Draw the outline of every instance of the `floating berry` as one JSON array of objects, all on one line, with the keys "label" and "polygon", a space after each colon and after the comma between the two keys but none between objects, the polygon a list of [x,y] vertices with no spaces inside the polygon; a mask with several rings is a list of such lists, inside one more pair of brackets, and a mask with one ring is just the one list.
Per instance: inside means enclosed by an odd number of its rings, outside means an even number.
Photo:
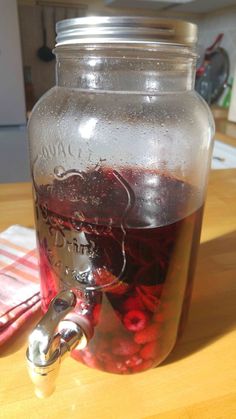
[{"label": "floating berry", "polygon": [[113,354],[122,356],[126,356],[133,355],[139,351],[140,347],[138,344],[129,339],[125,338],[114,338],[112,341],[112,350]]},{"label": "floating berry", "polygon": [[110,352],[106,351],[100,351],[102,352],[98,352],[97,355],[98,360],[102,361],[103,362],[107,362],[112,361],[112,354]]},{"label": "floating berry", "polygon": [[87,351],[85,353],[84,351],[82,356],[83,358],[83,362],[90,367],[95,368],[100,368],[100,364],[97,358],[91,353]]},{"label": "floating berry", "polygon": [[134,341],[139,344],[144,344],[152,341],[156,341],[157,339],[160,335],[160,330],[157,325],[158,324],[153,324],[149,325],[144,329],[135,333]]},{"label": "floating berry", "polygon": [[124,363],[117,360],[110,360],[105,363],[105,367],[104,369],[109,372],[116,373],[125,373],[129,372],[128,369],[128,368]]},{"label": "floating berry", "polygon": [[115,276],[110,272],[104,268],[99,268],[93,272],[93,274],[95,281],[96,285],[99,286],[103,287],[103,290],[110,293],[120,295],[124,294],[127,291],[129,286],[126,283],[119,281],[117,277]]},{"label": "floating berry", "polygon": [[125,363],[127,367],[131,368],[135,367],[139,365],[143,362],[143,359],[138,355],[134,355],[130,357],[131,358],[126,359]]},{"label": "floating berry", "polygon": [[129,287],[128,283],[122,282],[121,281],[116,284],[112,286],[110,286],[107,290],[106,288],[106,292],[110,292],[110,293],[118,295],[122,295],[126,293],[128,291]]},{"label": "floating berry", "polygon": [[111,352],[111,348],[110,341],[107,339],[105,333],[104,335],[100,334],[98,340],[94,342],[94,350],[96,353],[97,359],[102,362],[106,362],[112,360],[113,356],[113,355]]},{"label": "floating berry", "polygon": [[72,357],[78,361],[83,362],[83,359],[81,350],[78,350],[74,349],[71,353]]},{"label": "floating berry", "polygon": [[150,359],[154,359],[157,357],[159,348],[158,342],[156,342],[152,341],[144,345],[140,352],[141,357],[145,360]]},{"label": "floating berry", "polygon": [[143,330],[146,326],[148,321],[148,317],[146,313],[144,311],[138,310],[130,310],[124,315],[123,319],[123,323],[126,328],[130,331],[136,332],[139,331]]},{"label": "floating berry", "polygon": [[142,301],[138,295],[136,295],[131,297],[130,297],[125,300],[122,307],[124,312],[128,311],[133,310],[144,310],[145,308],[144,303],[143,305]]}]

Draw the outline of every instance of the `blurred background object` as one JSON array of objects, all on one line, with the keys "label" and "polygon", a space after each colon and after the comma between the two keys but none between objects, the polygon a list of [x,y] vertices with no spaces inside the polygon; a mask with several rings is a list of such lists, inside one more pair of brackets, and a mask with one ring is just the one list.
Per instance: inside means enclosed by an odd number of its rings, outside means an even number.
[{"label": "blurred background object", "polygon": [[42,30],[43,40],[43,44],[37,51],[37,55],[39,58],[40,59],[45,62],[49,62],[55,59],[52,49],[47,46],[47,30],[45,24],[45,11],[44,7],[42,7],[41,12],[41,18]]},{"label": "blurred background object", "polygon": [[230,67],[228,53],[220,45],[224,35],[225,34],[221,33],[216,38],[213,44],[206,48],[205,52],[204,52],[202,61],[197,69],[196,76],[196,80],[195,87],[199,94],[205,99],[208,104],[212,104],[216,102],[221,96],[227,85],[229,75],[229,71]]},{"label": "blurred background object", "polygon": [[88,6],[77,1],[46,1],[18,1],[19,18],[21,34],[22,47],[23,65],[31,68],[31,81],[34,92],[35,102],[49,89],[55,84],[54,73],[55,62],[53,53],[53,49],[55,44],[55,26],[57,21],[68,18],[80,17],[85,16]]}]

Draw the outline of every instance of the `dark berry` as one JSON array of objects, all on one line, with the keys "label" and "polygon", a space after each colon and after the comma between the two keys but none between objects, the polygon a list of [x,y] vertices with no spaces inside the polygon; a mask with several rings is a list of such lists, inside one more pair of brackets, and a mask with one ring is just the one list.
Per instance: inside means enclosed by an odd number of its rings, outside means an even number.
[{"label": "dark berry", "polygon": [[128,311],[133,310],[144,310],[145,308],[143,304],[141,298],[140,300],[139,296],[135,295],[130,297],[125,300],[122,307],[124,312]]},{"label": "dark berry", "polygon": [[134,355],[132,356],[127,359],[126,359],[125,363],[127,367],[132,368],[139,365],[143,362],[143,359],[138,355]]},{"label": "dark berry", "polygon": [[153,361],[149,359],[147,360],[145,360],[140,364],[132,368],[132,371],[135,373],[144,371],[150,369],[153,365]]},{"label": "dark berry", "polygon": [[140,352],[141,357],[145,360],[150,359],[154,359],[156,356],[157,358],[159,346],[157,342],[152,341],[144,345]]},{"label": "dark berry", "polygon": [[140,347],[138,344],[129,339],[125,338],[119,338],[117,337],[112,340],[112,353],[116,355],[123,356],[133,355],[139,351]]}]

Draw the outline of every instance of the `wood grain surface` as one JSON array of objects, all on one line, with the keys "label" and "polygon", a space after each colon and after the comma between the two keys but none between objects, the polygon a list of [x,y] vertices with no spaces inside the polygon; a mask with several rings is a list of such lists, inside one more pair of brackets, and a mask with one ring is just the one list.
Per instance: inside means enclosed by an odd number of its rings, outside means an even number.
[{"label": "wood grain surface", "polygon": [[[194,289],[188,325],[182,338],[166,361],[159,367],[146,372],[131,376],[121,376],[100,372],[81,365],[68,357],[62,364],[56,391],[50,398],[42,400],[36,398],[26,370],[25,355],[27,336],[38,318],[31,319],[23,329],[9,342],[0,348],[0,418],[8,419],[21,418],[42,418],[115,419],[192,418],[203,419],[236,418],[236,170],[211,171]],[[33,215],[31,197],[31,188],[29,184],[8,184],[0,186],[0,231],[15,223],[27,226],[33,226]]]}]

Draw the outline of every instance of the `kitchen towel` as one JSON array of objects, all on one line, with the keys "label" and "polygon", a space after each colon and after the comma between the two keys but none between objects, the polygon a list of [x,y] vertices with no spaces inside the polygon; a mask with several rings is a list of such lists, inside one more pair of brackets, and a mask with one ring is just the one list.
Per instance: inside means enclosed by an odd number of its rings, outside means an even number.
[{"label": "kitchen towel", "polygon": [[40,297],[39,278],[38,263],[36,253],[36,245],[35,230],[16,225],[10,227],[5,231],[0,233],[0,345],[6,342],[25,322],[28,318],[40,308]]}]

